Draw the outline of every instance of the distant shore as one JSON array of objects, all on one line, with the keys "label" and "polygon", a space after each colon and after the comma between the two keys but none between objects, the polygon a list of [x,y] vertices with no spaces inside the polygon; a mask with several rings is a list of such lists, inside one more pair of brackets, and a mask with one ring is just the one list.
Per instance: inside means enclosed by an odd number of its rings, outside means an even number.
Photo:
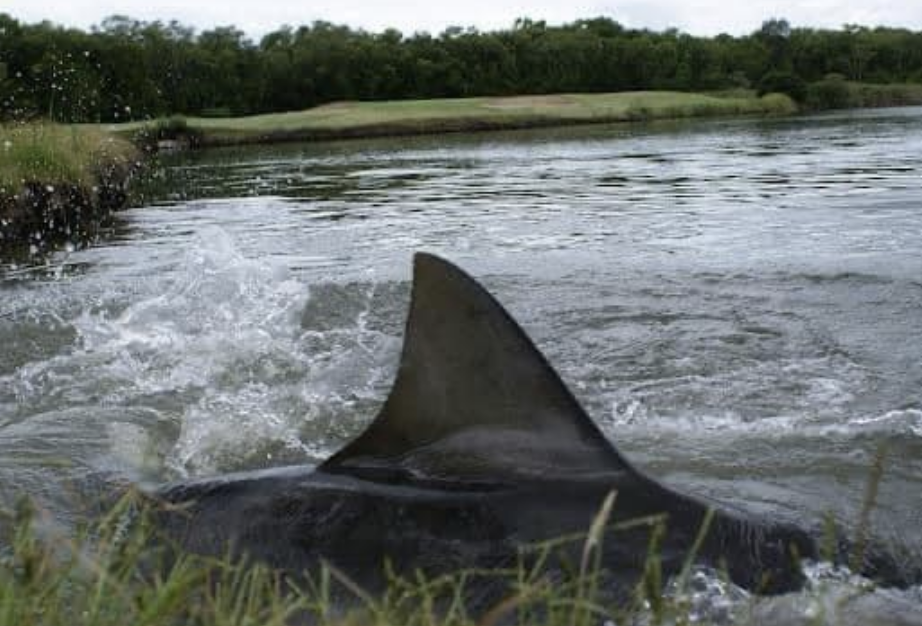
[{"label": "distant shore", "polygon": [[750,92],[707,94],[657,91],[598,94],[567,94],[369,102],[339,102],[300,111],[231,118],[173,117],[153,121],[103,125],[104,130],[156,147],[199,147],[303,141],[312,141],[492,130],[506,130],[586,124],[597,124],[697,117],[786,115],[797,111],[797,105],[786,95],[772,94],[759,97]]},{"label": "distant shore", "polygon": [[830,109],[922,105],[922,84],[876,84],[847,82],[833,77],[810,85],[803,101],[799,103],[785,93],[774,93],[758,96],[752,89],[705,93],[646,91],[588,94],[558,94],[418,100],[354,101],[331,103],[304,110],[239,117],[213,117],[175,116],[146,121],[98,125],[105,131],[130,140],[149,149],[202,147],[396,136],[517,129],[707,117],[774,116]]}]

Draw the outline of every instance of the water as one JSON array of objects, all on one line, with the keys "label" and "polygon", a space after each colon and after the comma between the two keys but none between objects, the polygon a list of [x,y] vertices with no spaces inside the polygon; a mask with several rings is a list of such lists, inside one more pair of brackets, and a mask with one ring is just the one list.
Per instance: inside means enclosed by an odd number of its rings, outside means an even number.
[{"label": "water", "polygon": [[[408,296],[411,253],[419,249],[443,254],[482,280],[519,319],[611,440],[637,464],[673,485],[816,527],[828,512],[854,524],[874,458],[885,446],[886,468],[872,521],[874,534],[916,563],[922,548],[922,108],[772,119],[245,148],[179,156],[148,186],[145,206],[121,213],[111,237],[92,248],[63,252],[44,263],[0,268],[0,503],[8,504],[19,491],[34,495],[65,522],[78,518],[82,495],[120,479],[151,485],[165,480],[288,463],[316,463],[365,427],[385,397],[396,366]],[[900,598],[922,612],[922,599]]]}]

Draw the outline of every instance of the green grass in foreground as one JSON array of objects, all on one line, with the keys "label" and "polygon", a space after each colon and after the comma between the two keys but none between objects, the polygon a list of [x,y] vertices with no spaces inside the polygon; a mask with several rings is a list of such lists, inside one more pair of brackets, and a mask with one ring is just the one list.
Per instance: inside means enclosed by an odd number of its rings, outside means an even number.
[{"label": "green grass in foreground", "polygon": [[96,128],[35,122],[37,123],[0,125],[0,197],[16,195],[25,185],[32,183],[51,186],[70,185],[88,189],[94,185],[106,168],[126,163],[134,156],[134,149],[129,142]]},{"label": "green grass in foreground", "polygon": [[[371,595],[332,566],[322,566],[297,583],[259,564],[242,565],[229,558],[215,559],[186,554],[168,560],[153,546],[156,529],[146,512],[149,501],[130,491],[102,519],[71,534],[54,528],[23,500],[13,513],[0,513],[0,626],[158,626],[172,624],[187,626],[276,626],[305,623],[327,626],[491,626],[499,624],[529,626],[595,626],[601,624],[702,624],[701,616],[695,614],[692,566],[711,525],[712,515],[707,514],[676,578],[667,582],[660,566],[658,547],[665,531],[663,515],[616,523],[611,520],[616,498],[611,492],[585,532],[526,547],[517,563],[506,569],[460,571],[437,577],[390,574],[384,592]],[[649,528],[646,562],[632,594],[616,599],[606,592],[609,581],[600,564],[605,541],[621,531]],[[886,447],[880,446],[868,477],[852,559],[860,564],[885,462]],[[472,611],[465,600],[472,585],[493,581],[503,591],[492,600]],[[746,603],[720,618],[720,623],[746,621],[754,604]],[[833,559],[838,532],[830,519],[826,531],[827,559]],[[568,568],[547,566],[562,547],[575,559]],[[872,588],[853,588],[843,597],[846,603]],[[821,611],[810,623],[827,624]],[[822,585],[810,593],[823,594]]]},{"label": "green grass in foreground", "polygon": [[[586,123],[601,123],[706,116],[787,114],[797,111],[791,98],[780,94],[770,94],[759,98],[747,92],[718,95],[662,91],[597,94],[574,94],[369,102],[346,102],[329,104],[302,111],[260,115],[236,118],[182,118],[189,131],[200,133],[203,144],[242,143],[291,139],[319,139],[343,137],[529,127]],[[105,126],[109,130],[130,135],[143,129],[147,123],[134,123]]]},{"label": "green grass in foreground", "polygon": [[[151,529],[135,496],[126,497],[103,520],[70,538],[42,527],[41,519],[25,504],[0,521],[0,626],[133,626],[172,624],[212,626],[233,625],[267,626],[307,622],[320,625],[455,626],[506,624],[561,626],[588,626],[612,619],[618,623],[641,612],[659,621],[670,617],[674,623],[687,623],[687,597],[680,593],[666,594],[653,547],[644,577],[638,584],[634,600],[616,605],[600,591],[605,587],[599,564],[604,535],[622,526],[607,524],[615,495],[610,496],[585,535],[560,539],[530,548],[530,558],[507,570],[461,571],[440,577],[390,575],[384,594],[371,596],[333,567],[323,566],[304,582],[294,583],[260,565],[241,566],[230,560],[183,555],[168,563],[151,547]],[[473,578],[498,582],[506,591],[485,606],[471,612],[463,600]],[[548,575],[546,562],[561,545],[575,543],[582,557],[569,574]],[[651,546],[655,546],[662,519],[653,518],[630,523],[651,526]],[[695,552],[693,548],[676,589],[682,589]]]}]

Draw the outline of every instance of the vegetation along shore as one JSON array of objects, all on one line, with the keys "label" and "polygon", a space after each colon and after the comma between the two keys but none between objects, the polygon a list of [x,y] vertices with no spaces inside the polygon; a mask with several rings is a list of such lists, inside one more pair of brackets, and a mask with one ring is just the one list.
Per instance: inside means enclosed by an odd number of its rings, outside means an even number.
[{"label": "vegetation along shore", "polygon": [[760,94],[754,90],[737,89],[704,93],[653,91],[606,93],[583,93],[393,101],[346,101],[326,104],[306,110],[238,117],[217,118],[177,115],[149,121],[101,125],[104,130],[132,139],[137,144],[153,149],[158,145],[177,148],[294,141],[308,141],[489,130],[504,130],[587,124],[598,124],[706,117],[790,115],[800,111],[909,105],[922,105],[922,84],[877,85],[844,81],[840,77],[832,76],[806,88],[801,103],[782,91]]},{"label": "vegetation along shore", "polygon": [[785,94],[769,94],[759,97],[753,93],[737,92],[714,95],[671,92],[626,92],[606,94],[553,94],[549,95],[368,102],[341,102],[324,105],[303,111],[265,114],[235,118],[172,117],[148,122],[102,125],[105,130],[151,145],[207,146],[288,141],[306,141],[450,132],[464,132],[599,123],[609,123],[711,116],[762,115],[781,115],[796,112],[797,105]]},{"label": "vegetation along shore", "polygon": [[128,181],[137,161],[137,151],[130,142],[97,129],[41,123],[0,126],[0,249],[5,257],[34,253],[65,241],[76,242],[88,240],[111,211],[123,206],[126,202]]}]

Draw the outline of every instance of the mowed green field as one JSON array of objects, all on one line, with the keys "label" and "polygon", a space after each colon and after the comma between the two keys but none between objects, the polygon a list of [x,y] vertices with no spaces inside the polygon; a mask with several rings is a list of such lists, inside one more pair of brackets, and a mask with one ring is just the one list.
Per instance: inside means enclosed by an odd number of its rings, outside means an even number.
[{"label": "mowed green field", "polygon": [[[206,145],[304,139],[320,139],[531,127],[589,123],[599,123],[706,116],[787,114],[796,111],[796,106],[786,95],[770,94],[760,98],[745,92],[723,95],[655,91],[600,94],[571,94],[368,102],[338,102],[300,111],[231,118],[183,117],[188,130],[199,133],[201,142]],[[105,125],[105,129],[119,134],[137,132],[146,125],[142,121],[127,124]]]}]

